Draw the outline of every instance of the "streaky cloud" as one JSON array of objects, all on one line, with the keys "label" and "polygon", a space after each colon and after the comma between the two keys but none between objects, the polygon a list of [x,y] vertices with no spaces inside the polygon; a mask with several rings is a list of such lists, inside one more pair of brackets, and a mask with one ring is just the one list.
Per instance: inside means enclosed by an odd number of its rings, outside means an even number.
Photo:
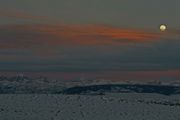
[{"label": "streaky cloud", "polygon": [[20,19],[18,20],[34,20],[32,21],[41,20],[48,20],[47,17],[44,16],[34,15],[21,10],[8,10],[0,9],[0,17],[3,18]]},{"label": "streaky cloud", "polygon": [[43,46],[47,46],[51,48],[59,46],[70,45],[68,46],[81,45],[95,45],[93,46],[100,45],[121,45],[119,46],[126,44],[148,42],[158,40],[160,36],[160,34],[154,32],[136,29],[119,28],[107,26],[95,25],[58,25],[28,24],[25,24],[21,25],[1,25],[0,28],[0,40],[1,42],[0,49],[25,48],[40,48]]}]

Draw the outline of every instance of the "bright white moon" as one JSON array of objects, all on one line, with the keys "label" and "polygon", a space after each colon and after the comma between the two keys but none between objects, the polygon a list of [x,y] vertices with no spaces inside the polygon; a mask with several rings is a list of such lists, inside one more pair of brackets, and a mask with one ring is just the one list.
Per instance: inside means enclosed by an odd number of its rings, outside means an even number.
[{"label": "bright white moon", "polygon": [[167,28],[167,26],[165,25],[160,25],[160,29],[161,31],[165,31]]}]

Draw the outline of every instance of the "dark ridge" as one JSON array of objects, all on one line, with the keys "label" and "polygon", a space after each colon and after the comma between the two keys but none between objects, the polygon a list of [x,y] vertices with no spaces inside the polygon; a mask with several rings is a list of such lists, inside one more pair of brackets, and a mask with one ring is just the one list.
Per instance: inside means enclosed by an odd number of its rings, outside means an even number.
[{"label": "dark ridge", "polygon": [[180,86],[157,85],[142,85],[134,84],[136,85],[122,84],[106,84],[104,85],[97,85],[81,86],[73,87],[65,89],[62,93],[65,94],[74,94],[91,95],[102,95],[108,93],[153,93],[165,95],[169,95],[180,94]]}]

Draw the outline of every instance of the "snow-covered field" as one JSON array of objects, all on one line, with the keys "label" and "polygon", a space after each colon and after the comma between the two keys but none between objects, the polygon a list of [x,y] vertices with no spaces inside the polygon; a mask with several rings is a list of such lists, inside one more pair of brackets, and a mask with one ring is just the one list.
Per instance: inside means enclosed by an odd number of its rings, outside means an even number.
[{"label": "snow-covered field", "polygon": [[0,95],[0,120],[180,120],[180,95],[176,95],[168,96],[156,94],[147,94],[139,93],[141,94],[133,93],[114,93],[116,94],[96,95],[70,95],[34,94],[4,94]]}]

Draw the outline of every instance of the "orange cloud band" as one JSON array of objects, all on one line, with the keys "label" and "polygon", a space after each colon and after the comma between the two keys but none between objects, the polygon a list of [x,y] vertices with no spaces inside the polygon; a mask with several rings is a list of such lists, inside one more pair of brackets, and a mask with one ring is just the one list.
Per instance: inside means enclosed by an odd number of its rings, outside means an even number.
[{"label": "orange cloud band", "polygon": [[160,34],[153,32],[143,30],[129,29],[125,29],[106,26],[94,25],[7,25],[5,26],[0,26],[0,31],[2,31],[0,34],[0,40],[2,44],[0,46],[3,48],[9,47],[14,48],[21,46],[25,46],[31,47],[29,46],[48,45],[56,45],[54,46],[63,45],[76,45],[74,44],[81,45],[122,45],[134,42],[142,42],[153,41],[157,40],[160,36]]},{"label": "orange cloud band", "polygon": [[106,43],[113,44],[113,42],[117,44],[117,42],[121,43],[128,42],[143,42],[157,40],[160,36],[160,34],[153,32],[146,31],[142,30],[130,29],[126,29],[111,27],[106,26],[84,25],[80,26],[76,25],[65,25],[61,26],[57,26],[41,27],[40,30],[56,36],[62,37],[69,40],[74,41],[79,41],[80,43],[89,44],[93,44],[93,43],[97,44],[101,44]]}]

